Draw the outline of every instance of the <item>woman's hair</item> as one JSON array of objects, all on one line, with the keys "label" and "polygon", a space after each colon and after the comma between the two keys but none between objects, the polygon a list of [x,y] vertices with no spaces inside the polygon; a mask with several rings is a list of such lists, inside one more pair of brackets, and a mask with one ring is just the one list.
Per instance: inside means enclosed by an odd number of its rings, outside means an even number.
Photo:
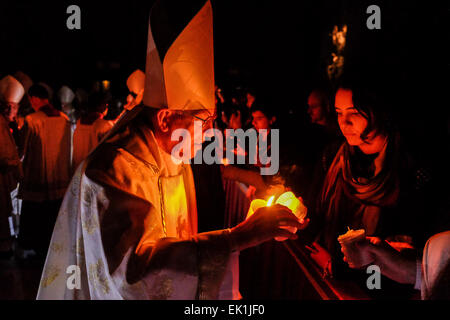
[{"label": "woman's hair", "polygon": [[369,133],[373,132],[376,134],[390,135],[393,130],[393,120],[391,114],[388,110],[390,106],[387,89],[382,87],[380,84],[375,81],[355,80],[349,80],[347,79],[342,81],[338,88],[341,89],[352,90],[352,95],[353,105],[364,118],[368,121],[368,125],[361,135],[361,140],[367,140]]}]

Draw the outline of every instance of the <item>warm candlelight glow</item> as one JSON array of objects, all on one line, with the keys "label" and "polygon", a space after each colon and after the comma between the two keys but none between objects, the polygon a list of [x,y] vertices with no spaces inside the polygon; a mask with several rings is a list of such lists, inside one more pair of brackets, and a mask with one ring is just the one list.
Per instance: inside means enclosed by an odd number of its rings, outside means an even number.
[{"label": "warm candlelight glow", "polygon": [[[307,208],[303,205],[302,201],[298,198],[291,192],[286,192],[279,196],[275,203],[280,204],[289,208],[298,219],[301,220],[305,218],[307,213]],[[275,195],[272,195],[267,201],[262,199],[256,199],[251,202],[247,217],[248,218],[258,209],[265,206],[269,207],[273,204],[275,199]],[[294,233],[296,232],[297,228],[287,227],[281,227],[289,230]],[[275,240],[279,241],[283,241],[287,239],[283,237],[275,237]]]},{"label": "warm candlelight glow", "polygon": [[275,196],[271,196],[268,200],[267,203],[267,207],[270,207],[272,205],[275,198]]},{"label": "warm candlelight glow", "polygon": [[304,219],[307,213],[307,209],[300,200],[300,199],[295,196],[292,192],[285,192],[277,199],[276,203],[279,204],[283,205],[289,208],[295,214],[298,219]]},{"label": "warm candlelight glow", "polygon": [[109,90],[110,88],[110,81],[106,80],[104,80],[103,79],[102,84],[104,90]]}]

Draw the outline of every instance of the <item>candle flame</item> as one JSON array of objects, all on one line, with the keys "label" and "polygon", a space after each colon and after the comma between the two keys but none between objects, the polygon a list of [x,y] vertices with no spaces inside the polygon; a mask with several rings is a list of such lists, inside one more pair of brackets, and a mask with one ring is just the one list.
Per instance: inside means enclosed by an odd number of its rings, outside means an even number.
[{"label": "candle flame", "polygon": [[275,196],[271,196],[268,200],[267,203],[267,207],[270,207],[272,205],[275,198]]}]

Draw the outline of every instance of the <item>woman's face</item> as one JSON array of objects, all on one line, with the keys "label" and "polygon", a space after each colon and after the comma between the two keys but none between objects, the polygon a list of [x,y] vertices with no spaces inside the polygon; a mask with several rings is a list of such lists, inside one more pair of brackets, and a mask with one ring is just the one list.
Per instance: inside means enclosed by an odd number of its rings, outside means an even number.
[{"label": "woman's face", "polygon": [[342,89],[342,88],[337,91],[335,99],[335,108],[340,129],[342,133],[346,139],[349,145],[358,146],[365,142],[361,139],[361,135],[367,127],[368,123],[367,119],[354,107],[352,99],[352,91],[347,89]]}]

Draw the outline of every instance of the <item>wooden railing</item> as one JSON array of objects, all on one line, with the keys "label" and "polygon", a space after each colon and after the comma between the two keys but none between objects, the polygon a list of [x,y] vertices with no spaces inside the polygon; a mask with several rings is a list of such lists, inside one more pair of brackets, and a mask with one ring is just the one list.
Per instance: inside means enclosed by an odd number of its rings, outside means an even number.
[{"label": "wooden railing", "polygon": [[297,242],[291,241],[286,241],[282,244],[287,250],[309,283],[312,289],[319,295],[322,300],[365,300],[370,299],[365,292],[354,283],[349,281],[341,281],[333,278],[325,274],[311,258],[306,249]]},{"label": "wooden railing", "polygon": [[241,252],[240,263],[241,274],[240,288],[244,299],[297,300],[366,300],[371,298],[355,282],[339,280],[326,275],[311,257],[309,252],[301,242],[288,240],[283,242],[272,241],[251,249]]}]

